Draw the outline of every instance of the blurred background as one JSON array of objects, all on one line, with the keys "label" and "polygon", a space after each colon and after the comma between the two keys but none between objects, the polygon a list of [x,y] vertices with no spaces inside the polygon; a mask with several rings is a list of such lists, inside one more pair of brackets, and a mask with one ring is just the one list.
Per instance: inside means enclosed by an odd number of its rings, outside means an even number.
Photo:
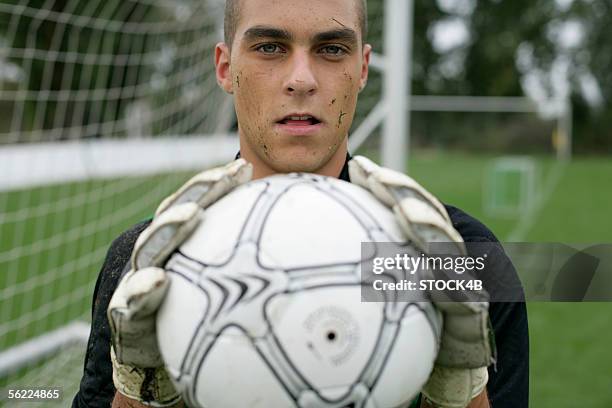
[{"label": "blurred background", "polygon": [[[152,214],[159,201],[197,171],[230,160],[237,149],[232,100],[218,89],[213,68],[213,46],[222,37],[224,0],[0,0],[0,386],[63,386],[67,406],[81,379],[94,284],[109,244],[121,231]],[[351,140],[352,151],[386,163],[388,152],[402,145],[401,167],[444,201],[480,218],[503,241],[591,243],[612,242],[612,93],[612,3],[608,0],[405,0],[368,0],[369,40],[376,52],[368,87],[361,95]],[[529,303],[531,360],[530,397],[533,407],[612,407],[612,332],[610,303]],[[397,121],[389,109],[392,84],[402,84],[401,72],[412,77],[401,105],[403,132],[390,135],[388,122]],[[396,57],[405,51],[409,58],[406,66]]]}]

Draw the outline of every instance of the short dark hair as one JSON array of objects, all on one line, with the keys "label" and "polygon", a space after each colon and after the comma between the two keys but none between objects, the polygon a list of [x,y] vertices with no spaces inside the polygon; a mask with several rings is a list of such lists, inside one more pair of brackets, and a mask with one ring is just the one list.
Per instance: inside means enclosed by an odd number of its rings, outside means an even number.
[{"label": "short dark hair", "polygon": [[[232,43],[235,35],[239,19],[239,14],[240,2],[243,0],[226,0],[224,19],[224,39],[226,44],[231,48]],[[364,41],[367,36],[368,25],[367,10],[367,0],[356,0],[359,21],[362,37]]]}]

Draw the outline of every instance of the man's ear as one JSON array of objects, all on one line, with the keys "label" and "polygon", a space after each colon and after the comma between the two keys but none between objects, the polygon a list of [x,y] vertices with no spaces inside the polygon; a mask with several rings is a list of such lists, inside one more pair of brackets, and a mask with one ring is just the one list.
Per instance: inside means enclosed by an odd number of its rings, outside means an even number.
[{"label": "man's ear", "polygon": [[369,67],[370,59],[372,51],[372,46],[369,44],[365,44],[363,48],[362,67],[361,71],[360,84],[360,89],[359,87],[360,93],[364,89],[367,83],[369,72]]},{"label": "man's ear", "polygon": [[218,43],[215,48],[215,64],[217,81],[220,87],[227,93],[232,94],[233,92],[233,87],[232,76],[230,66],[230,54],[229,47],[224,43]]}]

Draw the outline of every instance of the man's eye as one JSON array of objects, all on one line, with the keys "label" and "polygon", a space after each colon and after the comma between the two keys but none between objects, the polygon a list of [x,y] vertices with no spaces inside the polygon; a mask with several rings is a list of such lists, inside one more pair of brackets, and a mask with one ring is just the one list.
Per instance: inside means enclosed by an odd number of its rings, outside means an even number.
[{"label": "man's eye", "polygon": [[277,53],[282,52],[282,50],[278,45],[274,44],[263,44],[256,48],[256,50],[261,52],[265,54],[273,54]]},{"label": "man's eye", "polygon": [[321,51],[325,54],[327,54],[333,56],[337,56],[342,55],[346,53],[344,49],[342,47],[333,45],[329,45],[322,48]]}]

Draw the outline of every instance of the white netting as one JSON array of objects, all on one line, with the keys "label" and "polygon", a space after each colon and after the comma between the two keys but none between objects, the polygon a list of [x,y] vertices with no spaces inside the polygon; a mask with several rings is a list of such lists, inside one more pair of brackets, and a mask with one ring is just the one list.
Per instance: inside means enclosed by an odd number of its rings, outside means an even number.
[{"label": "white netting", "polygon": [[0,143],[6,143],[171,134],[208,133],[215,130],[220,106],[217,97],[221,94],[217,87],[212,64],[213,45],[219,38],[222,11],[220,1],[88,0],[33,0],[5,1],[0,4],[0,60],[2,120],[0,124]]},{"label": "white netting", "polygon": [[[73,345],[59,349],[54,355],[37,366],[29,370],[12,381],[7,382],[4,389],[21,389],[27,386],[48,389],[60,388],[61,394],[61,398],[56,401],[25,401],[7,400],[7,395],[0,396],[0,405],[5,404],[10,407],[25,407],[29,408],[48,407],[69,407],[78,388],[83,369],[83,362],[85,351],[82,345],[77,346]],[[57,378],[61,378],[60,382]]]},{"label": "white netting", "polygon": [[[75,320],[88,320],[94,283],[109,243],[122,229],[150,215],[156,204],[186,177],[185,173],[168,173],[171,168],[159,161],[158,168],[132,174],[121,167],[144,158],[153,162],[160,151],[170,157],[182,141],[193,146],[193,136],[228,132],[232,117],[231,104],[217,86],[212,62],[214,45],[221,37],[223,2],[210,0],[168,1],[140,0],[3,0],[0,4],[0,160],[3,164],[0,184],[0,351],[8,350]],[[61,371],[56,380],[73,392],[76,376],[66,376],[65,367],[78,374],[82,369],[82,352],[69,353],[80,361],[76,365],[58,356],[31,370],[0,376],[0,384],[43,385],[44,373]],[[179,171],[181,157],[175,157]]]}]

